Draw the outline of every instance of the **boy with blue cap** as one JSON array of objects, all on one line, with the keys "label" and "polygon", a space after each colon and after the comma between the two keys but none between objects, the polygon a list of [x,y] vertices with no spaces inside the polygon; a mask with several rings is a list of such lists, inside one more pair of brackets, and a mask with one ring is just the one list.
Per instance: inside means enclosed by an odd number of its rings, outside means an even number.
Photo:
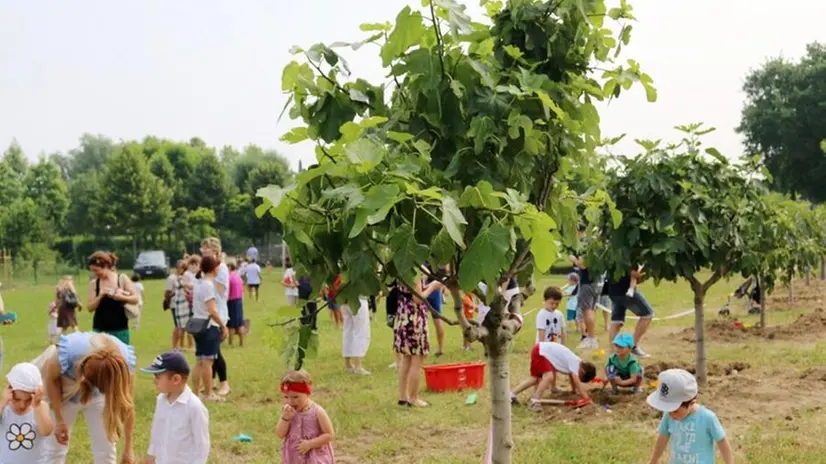
[{"label": "boy with blue cap", "polygon": [[174,464],[178,463],[197,464],[206,464],[210,451],[209,414],[202,402],[192,391],[187,384],[190,369],[185,357],[180,352],[170,351],[157,356],[150,366],[140,370],[154,375],[154,381],[158,394],[146,464]]},{"label": "boy with blue cap", "polygon": [[631,388],[633,393],[638,393],[644,376],[644,370],[632,353],[634,345],[634,340],[633,335],[626,333],[618,333],[613,341],[614,353],[608,359],[606,366],[606,378],[612,386],[614,394],[619,393],[619,388]]}]

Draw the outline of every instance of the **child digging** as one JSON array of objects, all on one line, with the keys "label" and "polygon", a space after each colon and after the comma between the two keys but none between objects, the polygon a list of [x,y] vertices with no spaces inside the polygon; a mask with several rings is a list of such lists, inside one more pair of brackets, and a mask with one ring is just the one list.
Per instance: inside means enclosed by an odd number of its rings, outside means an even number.
[{"label": "child digging", "polygon": [[556,373],[568,374],[573,392],[581,397],[578,407],[591,401],[589,396],[585,389],[584,384],[591,382],[596,374],[596,368],[592,363],[583,361],[565,346],[554,342],[541,342],[536,344],[531,352],[530,378],[525,380],[511,392],[511,403],[518,403],[517,395],[531,387],[535,387],[529,408],[536,411],[541,410],[541,404],[537,402],[542,398],[543,393],[550,388],[556,390]]},{"label": "child digging", "polygon": [[283,395],[284,403],[276,429],[276,435],[284,441],[282,448],[282,464],[334,464],[335,460],[332,444],[334,437],[333,425],[325,410],[310,399],[312,382],[308,373],[302,370],[289,372],[282,377],[280,388]]},{"label": "child digging", "polygon": [[659,435],[649,464],[658,464],[669,442],[671,443],[670,463],[715,464],[714,446],[716,442],[726,464],[734,464],[733,451],[720,422],[715,413],[697,403],[698,388],[696,380],[693,375],[683,369],[670,369],[660,373],[658,377],[658,389],[647,397],[647,401],[650,406],[664,413],[659,428]]},{"label": "child digging", "polygon": [[39,462],[42,440],[51,434],[54,428],[54,423],[50,413],[48,403],[42,402],[43,396],[43,384],[40,370],[32,363],[22,363],[14,366],[6,376],[8,384],[4,389],[0,404],[0,421],[7,443],[0,446],[0,463],[7,464],[35,464]]},{"label": "child digging", "polygon": [[633,393],[638,393],[644,374],[643,368],[631,353],[634,346],[634,340],[633,335],[626,333],[620,333],[613,340],[614,349],[615,353],[610,356],[606,364],[606,377],[612,387],[614,394],[619,394],[619,388],[631,388]]},{"label": "child digging", "polygon": [[150,443],[145,464],[172,464],[177,463],[206,464],[210,451],[209,416],[208,410],[187,385],[190,368],[184,356],[180,352],[172,351],[159,355],[150,366],[140,370],[154,375],[154,383],[158,393],[152,425]]}]

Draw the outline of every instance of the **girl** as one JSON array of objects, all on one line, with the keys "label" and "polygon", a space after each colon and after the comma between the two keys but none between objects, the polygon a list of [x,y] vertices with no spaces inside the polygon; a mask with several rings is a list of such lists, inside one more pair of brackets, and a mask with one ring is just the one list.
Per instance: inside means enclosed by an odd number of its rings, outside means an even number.
[{"label": "girl", "polygon": [[285,269],[281,284],[285,287],[286,301],[288,306],[294,306],[298,304],[299,295],[298,294],[298,284],[295,272],[291,263],[291,259],[287,257],[284,263]]},{"label": "girl", "polygon": [[[478,310],[478,305],[476,301],[474,293],[465,293],[463,297],[463,311],[465,317],[467,321],[474,320],[475,315]],[[471,341],[467,337],[463,337],[464,341],[463,347],[465,351],[471,351]]]},{"label": "girl", "polygon": [[56,287],[56,294],[54,302],[57,312],[57,318],[56,325],[58,329],[58,334],[65,333],[70,329],[76,332],[79,330],[77,321],[76,310],[81,308],[73,282],[72,276],[62,276]]},{"label": "girl", "polygon": [[343,331],[342,352],[345,362],[345,371],[358,375],[366,376],[372,374],[362,366],[362,359],[366,354],[370,345],[371,329],[370,325],[368,296],[360,296],[358,300],[360,306],[357,312],[353,313],[348,302],[342,305],[342,310],[344,319],[343,324]]},{"label": "girl", "polygon": [[[176,274],[170,277],[167,283],[166,293],[169,303],[169,308],[172,314],[174,326],[172,339],[173,350],[185,349],[184,340],[187,340],[186,350],[193,348],[193,339],[192,335],[187,333],[185,329],[188,323],[192,313],[191,294],[185,283],[185,274],[187,272],[187,262],[183,260],[177,262],[176,270]],[[193,276],[193,286],[194,284],[194,274]]]},{"label": "girl", "polygon": [[60,335],[60,330],[58,326],[58,309],[56,304],[54,301],[49,303],[49,311],[48,313],[50,320],[48,328],[48,344],[52,345],[57,343],[58,339]]},{"label": "girl", "polygon": [[207,400],[214,401],[220,401],[224,399],[213,392],[212,386],[213,374],[213,365],[219,354],[220,342],[226,338],[228,331],[222,318],[217,310],[218,300],[216,287],[214,282],[217,272],[218,264],[216,259],[211,256],[205,256],[201,261],[201,278],[197,282],[193,295],[192,324],[196,320],[203,321],[203,330],[195,334],[195,354],[197,361],[193,374],[193,392],[200,392],[201,382],[203,381]]},{"label": "girl", "polygon": [[327,302],[327,306],[331,313],[331,317],[333,320],[336,328],[341,328],[343,324],[343,315],[340,307],[336,300],[337,293],[342,283],[342,279],[341,275],[338,275],[333,283],[332,287],[325,285],[322,290],[322,297]]},{"label": "girl", "polygon": [[227,324],[229,331],[229,346],[233,346],[233,336],[237,335],[239,339],[239,346],[243,348],[244,339],[243,289],[244,283],[238,272],[236,261],[232,260],[227,264],[230,271],[228,304],[229,320]]},{"label": "girl", "polygon": [[43,381],[56,424],[54,434],[45,439],[39,464],[60,464],[65,462],[69,451],[71,429],[80,412],[84,415],[91,444],[91,452],[94,464],[108,464],[116,462],[116,444],[121,437],[125,440],[121,464],[131,464],[136,463],[133,452],[133,437],[135,404],[133,399],[135,358],[134,348],[107,334],[87,332],[76,332],[60,337],[57,347],[51,346],[33,362],[44,373]]},{"label": "girl", "polygon": [[325,410],[310,399],[312,382],[309,374],[303,370],[289,372],[282,377],[280,388],[284,399],[284,403],[276,430],[276,435],[284,441],[282,448],[282,464],[334,464],[335,460],[332,444],[334,437],[333,425]]},{"label": "girl", "polygon": [[40,453],[40,449],[44,439],[52,433],[54,426],[47,403],[43,402],[42,379],[41,373],[36,366],[30,363],[21,363],[14,366],[6,376],[8,383],[0,399],[0,420],[7,443],[0,447],[0,462],[9,464],[18,463],[36,463]]},{"label": "girl", "polygon": [[88,268],[96,278],[89,281],[88,298],[88,309],[94,313],[93,320],[93,331],[107,333],[117,338],[125,344],[130,343],[129,324],[125,304],[139,304],[139,296],[135,287],[131,281],[116,272],[117,257],[112,253],[100,251],[90,256],[88,263]]}]

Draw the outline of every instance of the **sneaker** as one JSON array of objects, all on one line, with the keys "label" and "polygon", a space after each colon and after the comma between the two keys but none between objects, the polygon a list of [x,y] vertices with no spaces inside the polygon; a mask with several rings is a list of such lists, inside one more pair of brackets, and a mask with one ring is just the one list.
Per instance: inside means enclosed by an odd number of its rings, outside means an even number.
[{"label": "sneaker", "polygon": [[419,399],[415,399],[417,400],[410,401],[409,403],[411,406],[423,408],[427,407],[430,405],[428,403]]},{"label": "sneaker", "polygon": [[227,396],[231,391],[229,384],[225,384],[221,386],[217,392],[217,394],[223,397],[223,396]]},{"label": "sneaker", "polygon": [[533,399],[532,399],[528,407],[529,410],[537,412],[542,410],[542,404],[537,401]]},{"label": "sneaker", "polygon": [[362,367],[358,367],[360,368],[355,368],[350,371],[353,375],[368,376],[372,373],[368,371]]},{"label": "sneaker", "polygon": [[518,405],[519,403],[519,401],[516,395],[512,393],[510,395],[510,401],[512,405]]},{"label": "sneaker", "polygon": [[617,386],[613,386],[612,388],[612,392],[614,395],[618,395],[619,394],[619,390]]},{"label": "sneaker", "polygon": [[650,358],[650,354],[649,354],[642,350],[639,346],[635,346],[632,350],[632,354],[633,354],[638,357],[643,359]]},{"label": "sneaker", "polygon": [[587,337],[583,337],[577,347],[578,350],[585,350],[589,348],[589,340]]},{"label": "sneaker", "polygon": [[398,367],[397,363],[395,361],[388,366],[388,369],[397,369]]},{"label": "sneaker", "polygon": [[635,386],[635,387],[632,388],[632,394],[634,394],[635,395],[640,393],[641,392],[640,388]]},{"label": "sneaker", "polygon": [[563,392],[563,390],[557,387],[553,387],[551,390],[552,393],[555,394],[559,394]]}]

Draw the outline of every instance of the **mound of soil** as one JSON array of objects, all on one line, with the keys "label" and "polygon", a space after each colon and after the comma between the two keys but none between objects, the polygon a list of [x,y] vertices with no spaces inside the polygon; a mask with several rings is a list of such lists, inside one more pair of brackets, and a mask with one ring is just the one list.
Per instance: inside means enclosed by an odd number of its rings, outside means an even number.
[{"label": "mound of soil", "polygon": [[816,368],[811,368],[804,371],[800,376],[800,380],[819,381],[826,382],[826,367],[820,367]]},{"label": "mound of soil", "polygon": [[[759,327],[754,327],[748,328],[735,326],[734,321],[727,319],[714,319],[707,323],[705,329],[705,335],[707,339],[719,340],[729,342],[735,342],[744,340],[754,337],[760,337],[761,333]],[[694,328],[686,328],[681,333],[681,338],[692,343],[696,342],[696,333]]]},{"label": "mound of soil", "polygon": [[767,338],[786,337],[794,338],[800,335],[809,335],[813,333],[826,331],[826,312],[821,308],[817,308],[814,312],[802,315],[794,322],[790,324],[767,329],[765,335]]},{"label": "mound of soil", "polygon": [[[727,342],[738,342],[753,338],[763,338],[768,339],[783,338],[790,339],[797,338],[801,335],[810,335],[814,333],[826,332],[826,311],[821,307],[816,307],[813,312],[802,315],[793,323],[781,326],[769,327],[764,331],[759,327],[737,327],[733,320],[723,319],[716,319],[706,323],[706,338],[711,340]],[[683,340],[694,343],[696,342],[696,335],[694,327],[681,330],[680,335]]]},{"label": "mound of soil", "polygon": [[[731,375],[742,371],[751,367],[750,363],[738,362],[725,363],[711,362],[707,364],[707,373],[709,377],[722,377]],[[645,366],[645,377],[649,380],[656,380],[658,376],[662,371],[670,369],[682,369],[694,374],[696,374],[695,365],[687,363],[673,363],[660,361],[656,363]]]}]

